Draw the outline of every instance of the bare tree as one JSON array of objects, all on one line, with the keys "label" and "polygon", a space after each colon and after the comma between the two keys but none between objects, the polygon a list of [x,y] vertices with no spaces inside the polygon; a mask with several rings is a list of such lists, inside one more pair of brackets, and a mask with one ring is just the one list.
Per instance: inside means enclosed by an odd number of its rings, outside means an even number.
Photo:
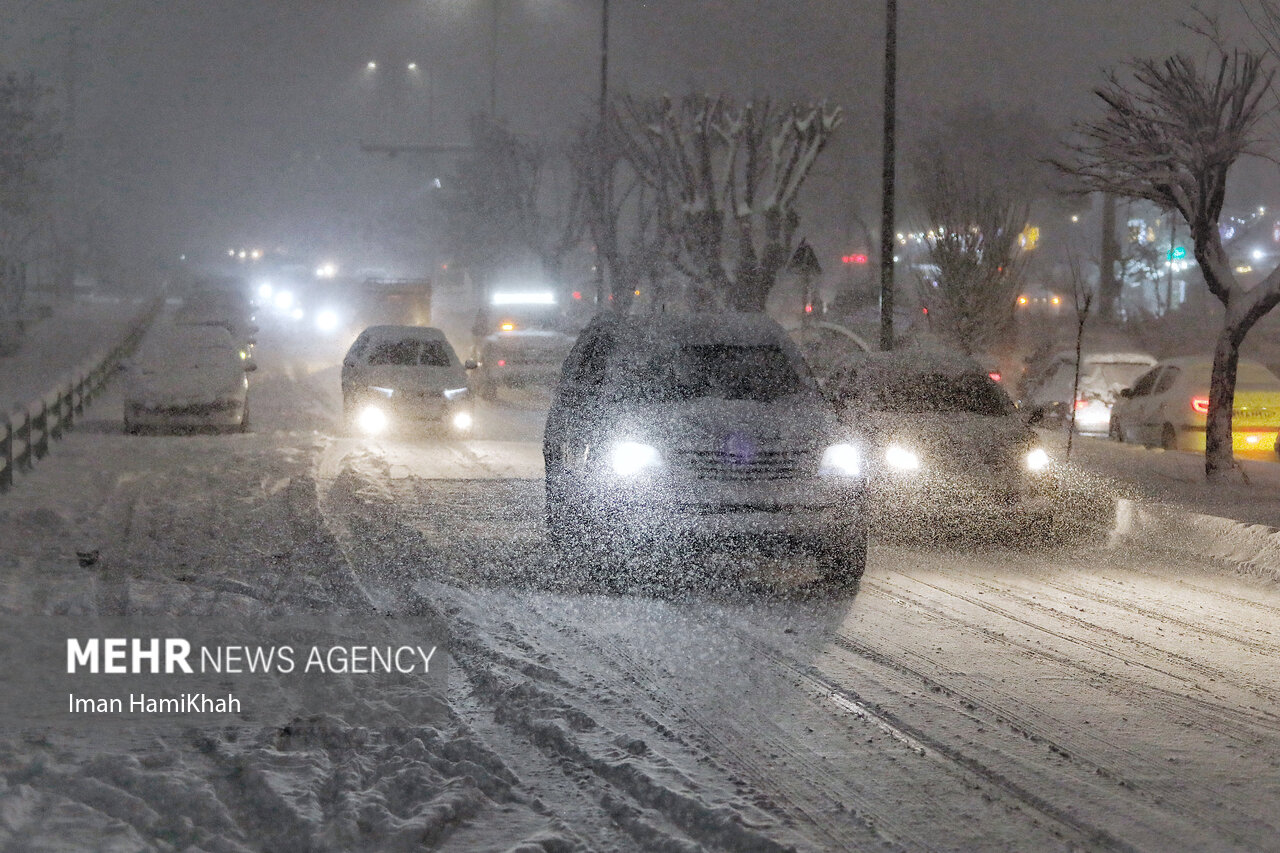
[{"label": "bare tree", "polygon": [[1012,333],[1016,300],[1024,278],[1025,256],[1019,240],[1027,222],[1028,205],[1013,201],[1009,193],[984,183],[953,156],[937,150],[929,158],[931,167],[918,188],[919,203],[926,219],[925,240],[930,267],[920,282],[922,300],[929,311],[930,326],[968,354],[991,352],[1004,346]]},{"label": "bare tree", "polygon": [[1218,228],[1230,169],[1241,156],[1260,153],[1257,128],[1274,73],[1265,67],[1259,53],[1219,50],[1215,61],[1202,70],[1193,59],[1183,56],[1131,62],[1132,80],[1123,83],[1114,73],[1097,93],[1107,107],[1101,119],[1081,126],[1074,161],[1062,165],[1089,189],[1149,200],[1164,208],[1175,209],[1188,224],[1195,257],[1209,291],[1224,305],[1225,314],[1214,352],[1206,436],[1205,469],[1207,479],[1217,478],[1235,466],[1232,450],[1232,415],[1239,347],[1252,326],[1280,301],[1280,267],[1253,288],[1245,288],[1236,278]]},{"label": "bare tree", "polygon": [[661,304],[664,290],[670,287],[668,272],[675,267],[672,259],[674,227],[660,217],[665,213],[669,215],[670,206],[657,203],[660,188],[647,185],[625,159],[616,123],[601,128],[597,121],[581,127],[569,151],[569,159],[575,185],[582,194],[582,215],[585,227],[596,248],[597,262],[603,264],[607,281],[605,291],[597,294],[598,303],[623,314],[629,309],[637,291],[646,286],[656,290],[654,304]]},{"label": "bare tree", "polygon": [[460,162],[444,189],[443,202],[447,218],[446,235],[458,261],[472,268],[488,287],[495,272],[501,267],[537,259],[548,278],[559,283],[566,255],[580,244],[583,230],[582,207],[584,203],[581,186],[577,184],[556,215],[545,213],[545,199],[541,198],[546,156],[541,148],[481,115],[472,122],[472,146],[470,154]]},{"label": "bare tree", "polygon": [[47,221],[40,211],[43,167],[58,154],[61,141],[53,126],[53,118],[46,108],[49,91],[38,84],[33,74],[21,76],[10,73],[0,85],[0,313],[15,310],[20,302],[25,278],[22,272],[33,251],[32,242],[39,235],[47,233]]},{"label": "bare tree", "polygon": [[677,102],[669,98],[624,99],[614,116],[624,156],[652,194],[658,220],[680,251],[671,253],[679,267],[692,281],[695,303],[725,304],[738,310],[763,311],[767,297],[791,255],[799,219],[795,206],[799,191],[828,139],[842,121],[841,110],[821,104],[779,107],[764,99],[737,106],[724,97],[688,96]]}]

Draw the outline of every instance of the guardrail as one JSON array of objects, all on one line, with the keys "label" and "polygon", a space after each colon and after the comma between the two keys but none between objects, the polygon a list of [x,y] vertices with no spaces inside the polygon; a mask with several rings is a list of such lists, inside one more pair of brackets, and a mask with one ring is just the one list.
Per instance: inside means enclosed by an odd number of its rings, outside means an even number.
[{"label": "guardrail", "polygon": [[85,409],[115,371],[120,361],[134,350],[164,303],[162,298],[150,302],[132,323],[123,338],[110,349],[86,360],[69,372],[67,379],[35,400],[4,417],[0,424],[0,492],[14,486],[16,472],[30,470],[36,462],[48,454],[51,442],[61,438],[83,414]]}]

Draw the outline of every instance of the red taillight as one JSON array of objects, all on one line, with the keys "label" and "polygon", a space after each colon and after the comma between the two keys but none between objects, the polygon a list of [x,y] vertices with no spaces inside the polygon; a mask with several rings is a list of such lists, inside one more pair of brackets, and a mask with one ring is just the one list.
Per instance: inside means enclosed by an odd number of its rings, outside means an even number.
[{"label": "red taillight", "polygon": [[988,375],[991,380],[995,382],[999,382],[1002,377],[1001,373],[997,371],[991,371]]},{"label": "red taillight", "polygon": [[1207,414],[1209,409],[1209,402],[1208,398],[1201,398],[1197,397],[1191,399],[1191,407],[1194,412],[1201,414]]},{"label": "red taillight", "polygon": [[1075,409],[1078,411],[1085,408],[1088,404],[1088,400],[1083,398],[1075,400]]},{"label": "red taillight", "polygon": [[506,363],[505,359],[501,359],[497,362],[498,367],[503,367],[507,364]]},{"label": "red taillight", "polygon": [[579,301],[582,297],[582,293],[579,291],[574,291],[572,294],[572,298]]}]

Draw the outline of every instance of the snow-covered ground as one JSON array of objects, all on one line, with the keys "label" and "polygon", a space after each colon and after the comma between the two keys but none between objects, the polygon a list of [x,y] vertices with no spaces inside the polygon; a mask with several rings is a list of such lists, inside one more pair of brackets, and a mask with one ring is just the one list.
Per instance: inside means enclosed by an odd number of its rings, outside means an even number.
[{"label": "snow-covered ground", "polygon": [[747,554],[646,562],[636,582],[604,591],[545,547],[541,521],[540,399],[531,394],[479,409],[477,437],[465,442],[342,437],[336,354],[263,338],[250,394],[256,429],[247,435],[129,437],[121,433],[119,395],[106,394],[53,454],[0,500],[0,615],[69,619],[155,612],[303,618],[341,613],[365,625],[449,626],[447,692],[364,696],[359,678],[335,679],[326,702],[276,720],[77,735],[53,708],[49,727],[0,727],[0,848],[19,850],[887,850],[1280,850],[1280,676],[1275,667],[1280,596],[1274,586],[1218,573],[1198,560],[1106,543],[1105,536],[1011,547],[876,541],[861,589],[839,597],[794,584],[788,559]]},{"label": "snow-covered ground", "polygon": [[143,308],[143,303],[130,300],[93,301],[81,300],[57,306],[53,316],[33,324],[27,330],[21,349],[14,355],[0,358],[0,412],[8,412],[37,398],[66,379],[66,374],[86,359],[114,345]]},{"label": "snow-covered ground", "polygon": [[[1280,528],[1280,466],[1271,453],[1237,459],[1240,469],[1221,481],[1211,484],[1205,481],[1203,454],[1147,448],[1134,444],[1120,444],[1101,438],[1077,436],[1073,442],[1072,461],[1082,468],[1105,475],[1121,485],[1126,492],[1145,501],[1171,505],[1194,512]],[[1059,458],[1065,458],[1066,431],[1044,432],[1044,436]]]}]

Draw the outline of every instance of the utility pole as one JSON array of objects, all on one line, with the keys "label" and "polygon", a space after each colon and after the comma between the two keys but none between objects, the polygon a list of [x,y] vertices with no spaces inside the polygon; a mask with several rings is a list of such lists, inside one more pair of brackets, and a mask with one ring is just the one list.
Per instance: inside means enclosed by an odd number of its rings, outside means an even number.
[{"label": "utility pole", "polygon": [[[597,165],[599,188],[602,198],[604,198],[604,183],[610,179],[608,173],[608,132],[607,128],[608,106],[608,42],[609,20],[609,0],[601,0],[602,4],[600,62],[599,123],[597,141]],[[606,304],[604,269],[603,258],[597,245],[595,256],[595,277],[597,310]]]},{"label": "utility pole", "polygon": [[500,0],[492,0],[492,12],[490,36],[489,115],[491,121],[497,122],[497,88],[496,84],[497,80],[499,7]]},{"label": "utility pole", "polygon": [[894,342],[894,254],[895,114],[896,78],[896,37],[897,23],[896,0],[886,0],[886,24],[884,78],[882,204],[880,258],[881,284],[880,307],[881,311],[880,348],[884,351],[892,350]]}]

